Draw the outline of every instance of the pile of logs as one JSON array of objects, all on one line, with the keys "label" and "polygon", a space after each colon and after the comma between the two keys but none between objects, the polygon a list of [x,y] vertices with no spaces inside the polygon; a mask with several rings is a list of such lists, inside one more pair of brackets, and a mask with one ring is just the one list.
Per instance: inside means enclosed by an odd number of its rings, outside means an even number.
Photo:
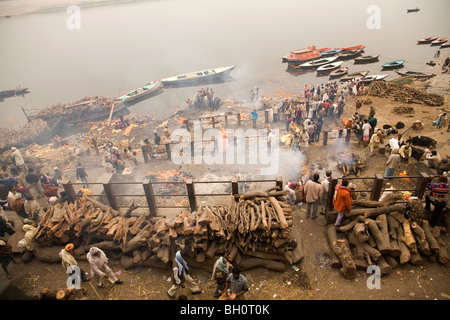
[{"label": "pile of logs", "polygon": [[39,109],[35,114],[29,115],[29,119],[41,119],[53,124],[58,119],[62,118],[68,121],[79,118],[80,119],[84,119],[88,115],[103,111],[108,111],[112,105],[118,102],[111,98],[99,96],[87,97],[65,104],[58,104]]},{"label": "pile of logs", "polygon": [[117,257],[125,269],[141,266],[149,266],[165,268],[169,266],[177,250],[184,250],[192,259],[201,264],[217,255],[224,255],[244,269],[262,266],[275,271],[285,271],[286,264],[293,265],[301,262],[304,257],[301,246],[289,235],[292,224],[291,207],[285,201],[285,192],[272,189],[264,192],[254,192],[232,196],[229,204],[200,206],[195,212],[186,211],[173,218],[157,217],[149,218],[145,215],[131,216],[131,212],[138,206],[132,206],[125,213],[121,213],[87,196],[82,203],[57,204],[47,210],[40,222],[35,233],[35,240],[39,246],[65,245],[70,242],[76,245],[75,255],[79,257],[85,254],[94,245]]},{"label": "pile of logs", "polygon": [[22,147],[34,142],[42,135],[46,133],[50,128],[46,122],[41,119],[37,119],[28,123],[27,123],[17,130],[13,128],[0,128],[0,149],[9,148],[7,147],[16,146],[17,148]]},{"label": "pile of logs", "polygon": [[333,223],[327,226],[327,236],[331,250],[332,260],[331,265],[335,268],[340,268],[341,273],[348,279],[353,279],[356,275],[357,270],[366,271],[369,265],[376,265],[380,267],[381,275],[389,274],[394,268],[407,263],[414,265],[422,265],[424,257],[445,265],[449,262],[449,256],[445,243],[440,237],[441,231],[439,227],[432,228],[427,220],[423,219],[417,212],[412,212],[418,207],[412,203],[405,206],[401,204],[388,204],[383,202],[364,200],[358,200],[354,203],[363,207],[350,210],[346,217],[347,223],[337,228]]},{"label": "pile of logs", "polygon": [[418,90],[412,88],[407,86],[395,84],[383,81],[374,81],[372,85],[364,92],[372,96],[385,97],[393,101],[396,101],[404,103],[414,103],[423,104],[431,106],[442,106],[445,102],[444,96],[438,94],[428,93]]}]

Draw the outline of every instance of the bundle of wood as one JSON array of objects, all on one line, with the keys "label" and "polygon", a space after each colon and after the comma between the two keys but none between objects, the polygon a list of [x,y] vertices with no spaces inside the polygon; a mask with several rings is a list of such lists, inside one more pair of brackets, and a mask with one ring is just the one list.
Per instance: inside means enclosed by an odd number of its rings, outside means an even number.
[{"label": "bundle of wood", "polygon": [[118,104],[119,102],[107,97],[99,96],[93,97],[86,97],[67,104],[58,104],[39,109],[35,114],[29,115],[29,118],[34,119],[42,119],[50,123],[54,122],[58,119],[62,118],[68,121],[76,119],[80,119],[93,120],[88,116],[100,113],[107,113],[114,104]]},{"label": "bundle of wood", "polygon": [[125,269],[141,266],[168,267],[177,250],[183,250],[197,262],[202,263],[206,258],[211,259],[216,255],[225,255],[232,261],[245,269],[261,266],[278,271],[284,271],[287,263],[291,265],[299,263],[303,260],[303,251],[297,241],[289,236],[292,224],[291,207],[284,201],[283,192],[270,190],[266,192],[255,192],[241,195],[227,204],[212,206],[201,206],[194,212],[186,211],[174,218],[156,217],[150,219],[145,215],[129,216],[136,206],[132,206],[123,214],[86,196],[83,203],[57,204],[49,209],[42,218],[35,234],[35,241],[41,246],[64,245],[72,241],[81,249],[76,251],[79,256],[85,254],[91,246],[96,246],[103,250],[120,251],[119,257],[122,265]]},{"label": "bundle of wood", "polygon": [[[413,220],[410,213],[411,207],[400,204],[386,204],[382,202],[365,200],[359,201],[359,205],[368,207],[353,209],[346,215],[348,223],[338,228],[333,224],[327,226],[327,234],[332,256],[332,267],[339,268],[342,274],[349,279],[353,279],[356,275],[357,270],[366,271],[369,265],[376,265],[380,267],[381,275],[385,275],[389,273],[400,264],[423,265],[423,256],[428,257],[430,261],[438,261],[443,264],[447,264],[450,260],[445,243],[440,237],[441,231],[439,227],[432,228],[427,220],[421,219]],[[420,217],[416,213],[414,217]],[[418,207],[413,205],[414,209]]]},{"label": "bundle of wood", "polygon": [[2,149],[14,146],[18,147],[22,147],[34,142],[44,134],[50,129],[46,121],[39,119],[35,120],[27,123],[17,130],[13,128],[0,128],[0,149]]},{"label": "bundle of wood", "polygon": [[444,96],[437,94],[429,93],[411,88],[411,87],[395,84],[383,81],[374,81],[370,87],[366,89],[364,93],[372,96],[385,97],[393,101],[398,101],[404,103],[412,103],[425,104],[431,106],[442,106],[445,102]]}]

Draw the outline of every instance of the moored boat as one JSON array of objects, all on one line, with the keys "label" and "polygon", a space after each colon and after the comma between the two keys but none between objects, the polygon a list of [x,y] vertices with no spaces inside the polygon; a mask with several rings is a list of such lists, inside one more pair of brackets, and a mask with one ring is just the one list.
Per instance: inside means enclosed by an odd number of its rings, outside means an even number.
[{"label": "moored boat", "polygon": [[348,72],[348,68],[346,67],[342,68],[340,68],[336,70],[331,71],[329,75],[331,79],[332,78],[336,78],[341,77],[347,74]]},{"label": "moored boat", "polygon": [[343,60],[347,59],[351,59],[359,56],[365,51],[362,49],[358,49],[354,50],[351,50],[343,51],[337,54],[337,56],[338,58]]},{"label": "moored boat", "polygon": [[9,90],[1,91],[0,92],[0,100],[3,100],[1,99],[17,96],[24,95],[28,93],[29,93],[28,88],[24,88],[18,87],[19,88]]},{"label": "moored boat", "polygon": [[344,76],[340,78],[340,81],[346,81],[351,80],[357,78],[363,78],[369,74],[369,71],[367,70],[363,70],[365,71],[360,71],[351,73]]},{"label": "moored boat", "polygon": [[334,50],[329,50],[321,52],[322,56],[327,56],[325,57],[332,56],[333,56],[343,51],[342,49],[332,49]]},{"label": "moored boat", "polygon": [[118,97],[117,100],[121,100],[125,102],[130,102],[135,101],[139,99],[143,99],[144,97],[148,97],[152,94],[158,91],[161,87],[161,82],[160,80],[156,80],[151,82],[147,84],[124,94]]},{"label": "moored boat", "polygon": [[369,55],[365,56],[357,57],[354,59],[354,63],[357,64],[372,63],[378,61],[380,55],[370,56],[372,55]]},{"label": "moored boat", "polygon": [[366,75],[365,77],[360,80],[367,84],[368,83],[370,83],[375,80],[382,80],[389,76],[387,75]]},{"label": "moored boat", "polygon": [[437,39],[433,41],[432,41],[430,45],[433,46],[441,45],[442,44],[448,41],[449,41],[450,38],[448,37],[444,38]]},{"label": "moored boat", "polygon": [[383,69],[393,69],[403,67],[404,61],[405,60],[394,60],[396,61],[391,61],[384,64],[382,66]]},{"label": "moored boat", "polygon": [[440,46],[441,49],[444,48],[450,47],[450,41],[448,41],[444,43]]},{"label": "moored boat", "polygon": [[287,63],[290,65],[298,65],[302,63],[316,59],[321,57],[321,53],[319,49],[318,50],[315,46],[311,46],[303,49],[293,50],[292,50],[289,55],[282,57],[282,61],[283,63]]},{"label": "moored boat", "polygon": [[304,63],[300,65],[300,68],[305,69],[315,68],[320,66],[328,64],[338,59],[336,58],[338,57],[327,57],[325,58],[321,58]]},{"label": "moored boat", "polygon": [[434,35],[436,36],[431,36],[422,38],[418,40],[418,44],[426,44],[430,43],[435,40],[439,38],[439,35]]},{"label": "moored boat", "polygon": [[421,79],[426,79],[431,78],[435,76],[435,74],[431,73],[418,72],[414,71],[401,71],[395,70],[395,72],[401,76],[410,76]]},{"label": "moored boat", "polygon": [[417,7],[414,9],[407,9],[407,13],[417,12],[421,10]]},{"label": "moored boat", "polygon": [[351,50],[363,50],[365,47],[365,45],[358,45],[356,46],[351,47],[335,48],[338,50],[348,51]]},{"label": "moored boat", "polygon": [[229,66],[199,71],[173,76],[161,79],[162,86],[191,85],[201,83],[207,83],[219,79],[228,75],[236,67],[234,64],[233,66]]},{"label": "moored boat", "polygon": [[317,72],[320,73],[325,73],[330,72],[335,69],[339,68],[342,63],[342,61],[336,61],[331,63],[323,65],[317,68]]}]

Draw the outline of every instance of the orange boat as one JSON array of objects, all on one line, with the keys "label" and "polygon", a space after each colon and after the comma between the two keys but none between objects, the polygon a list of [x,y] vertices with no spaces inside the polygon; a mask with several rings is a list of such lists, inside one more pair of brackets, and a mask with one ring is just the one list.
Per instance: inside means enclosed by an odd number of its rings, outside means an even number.
[{"label": "orange boat", "polygon": [[315,46],[311,46],[304,49],[295,50],[291,50],[290,55],[282,57],[282,62],[285,63],[287,62],[290,65],[298,65],[304,62],[305,62],[319,58],[321,55],[320,51],[318,48],[317,50]]},{"label": "orange boat", "polygon": [[365,47],[365,45],[359,45],[357,46],[350,47],[338,48],[335,49],[340,50],[338,49],[345,51],[353,50],[357,50],[364,49]]}]

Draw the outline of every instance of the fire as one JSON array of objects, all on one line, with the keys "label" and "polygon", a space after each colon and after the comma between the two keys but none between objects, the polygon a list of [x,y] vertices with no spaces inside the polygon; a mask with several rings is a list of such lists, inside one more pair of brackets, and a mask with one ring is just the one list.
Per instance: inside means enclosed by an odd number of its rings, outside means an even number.
[{"label": "fire", "polygon": [[287,145],[290,145],[292,140],[292,136],[289,134],[287,135],[286,135],[280,138],[281,142],[282,142]]},{"label": "fire", "polygon": [[240,113],[240,119],[242,120],[246,120],[250,119],[250,115],[248,114],[246,114]]},{"label": "fire", "polygon": [[178,120],[176,121],[180,124],[184,124],[184,123],[187,119],[183,117],[180,116]]}]

